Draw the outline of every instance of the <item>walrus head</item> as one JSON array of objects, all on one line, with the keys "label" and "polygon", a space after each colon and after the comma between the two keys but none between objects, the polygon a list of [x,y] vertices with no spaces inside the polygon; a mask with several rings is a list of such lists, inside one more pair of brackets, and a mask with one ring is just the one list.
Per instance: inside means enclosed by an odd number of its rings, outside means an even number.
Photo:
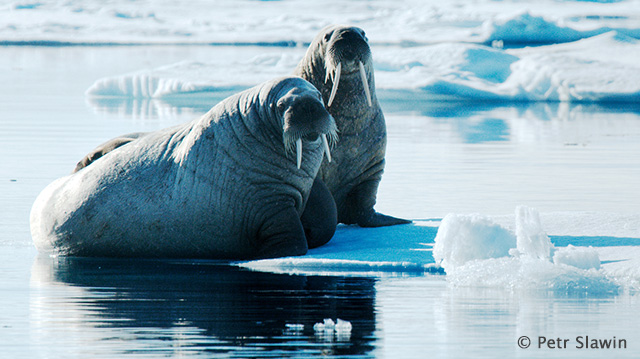
[{"label": "walrus head", "polygon": [[336,25],[327,27],[320,32],[311,45],[306,56],[316,69],[324,68],[324,83],[332,82],[331,91],[327,103],[327,107],[331,107],[335,98],[341,79],[349,79],[362,82],[363,94],[366,98],[367,103],[371,108],[372,104],[370,85],[367,75],[367,70],[372,73],[372,61],[371,52],[365,32],[361,28]]},{"label": "walrus head", "polygon": [[355,27],[339,27],[331,31],[326,33],[323,38],[325,45],[325,65],[326,69],[325,80],[325,84],[330,78],[333,84],[327,107],[330,107],[335,97],[341,76],[359,75],[363,85],[368,105],[372,106],[371,95],[364,64],[368,64],[371,60],[371,53],[365,33],[362,29]]},{"label": "walrus head", "polygon": [[282,119],[283,131],[283,141],[286,153],[291,154],[295,153],[297,167],[300,168],[302,160],[302,152],[304,143],[314,143],[318,141],[322,141],[324,148],[324,152],[329,162],[331,161],[330,149],[337,140],[337,127],[333,118],[324,107],[320,93],[314,87],[312,92],[298,88],[293,88],[278,100],[277,106],[278,112]]}]

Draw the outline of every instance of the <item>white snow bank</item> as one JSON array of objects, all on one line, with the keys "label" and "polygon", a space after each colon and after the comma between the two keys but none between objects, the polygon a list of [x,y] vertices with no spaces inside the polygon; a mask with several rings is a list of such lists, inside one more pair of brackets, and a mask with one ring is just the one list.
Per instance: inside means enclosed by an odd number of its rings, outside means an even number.
[{"label": "white snow bank", "polygon": [[480,37],[487,43],[499,43],[504,45],[513,44],[526,44],[530,45],[541,44],[548,44],[572,42],[582,39],[591,37],[612,31],[617,31],[624,34],[629,37],[640,38],[640,29],[636,28],[612,28],[607,26],[603,26],[586,30],[580,30],[567,26],[561,21],[549,20],[542,16],[532,14],[528,12],[524,12],[516,15],[507,15],[501,14],[492,19],[488,20],[483,23]]},{"label": "white snow bank", "polygon": [[[516,229],[515,234],[493,222],[488,218],[477,215],[449,215],[444,218],[435,240],[434,259],[444,267],[449,283],[458,286],[495,287],[517,289],[550,290],[554,292],[575,294],[580,293],[596,294],[615,293],[620,289],[620,282],[612,278],[600,269],[600,260],[597,251],[591,247],[577,247],[555,248],[542,228],[538,212],[530,208],[520,206],[516,210]],[[466,251],[470,246],[474,251]],[[452,230],[461,228],[465,230]]]},{"label": "white snow bank", "polygon": [[589,102],[625,101],[632,102],[640,100],[640,65],[636,60],[640,55],[640,41],[616,32],[608,33],[568,44],[552,45],[533,48],[500,50],[469,44],[444,44],[406,49],[394,52],[375,52],[377,86],[382,89],[407,90],[420,93],[424,96],[446,96],[454,98],[491,100]]},{"label": "white snow bank", "polygon": [[128,74],[100,79],[93,84],[86,92],[88,96],[97,97],[163,98],[178,95],[236,90],[240,90],[291,72],[299,60],[297,56],[286,54],[269,54],[259,55],[246,59],[242,55],[228,51],[217,51],[222,53],[215,56],[215,60],[207,63],[195,61],[184,61],[154,69],[143,70]]},{"label": "white snow bank", "polygon": [[[377,91],[399,92],[405,97],[486,100],[523,101],[604,102],[613,101],[640,102],[640,64],[636,60],[640,55],[640,41],[616,32],[609,33],[567,44],[544,46],[531,49],[496,49],[475,44],[451,43],[407,48],[385,47],[373,47]],[[275,77],[290,75],[304,53],[304,49],[294,49],[280,53],[271,50],[249,57],[221,49],[212,49],[212,54],[221,53],[208,61],[187,61],[176,64],[98,80],[86,91],[89,97],[161,98],[175,95],[240,90]]]},{"label": "white snow bank", "polygon": [[447,2],[435,0],[372,1],[360,0],[346,2],[335,0],[312,2],[302,0],[276,1],[222,0],[213,2],[200,0],[189,1],[188,7],[179,2],[164,0],[153,0],[134,2],[128,0],[98,1],[52,1],[16,1],[0,5],[0,43],[33,44],[186,44],[276,44],[309,43],[320,28],[333,23],[355,24],[365,29],[374,43],[387,44],[431,44],[445,41],[464,42],[482,42],[494,40],[521,43],[550,43],[571,41],[616,29],[633,36],[637,33],[640,8],[638,0],[626,0],[610,4],[600,4],[581,1],[566,1],[542,0],[534,2],[481,0],[470,2]]}]

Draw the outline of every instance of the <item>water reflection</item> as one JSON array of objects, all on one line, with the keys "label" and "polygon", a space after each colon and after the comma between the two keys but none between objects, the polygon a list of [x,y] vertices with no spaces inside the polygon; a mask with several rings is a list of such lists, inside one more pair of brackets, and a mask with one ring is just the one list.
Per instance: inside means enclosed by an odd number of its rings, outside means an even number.
[{"label": "water reflection", "polygon": [[[534,137],[543,137],[549,142],[549,137],[560,136],[567,139],[568,145],[585,144],[574,141],[585,131],[599,130],[614,131],[609,135],[618,136],[627,135],[626,128],[638,128],[640,119],[640,104],[629,103],[577,104],[553,102],[520,102],[438,101],[413,93],[380,91],[379,97],[389,125],[393,125],[394,118],[416,118],[433,126],[450,126],[462,143],[475,144],[490,142],[500,142],[528,140]],[[145,120],[150,119],[159,119],[194,118],[206,112],[217,103],[239,89],[210,93],[191,94],[162,98],[86,98],[87,104],[98,114]]]},{"label": "water reflection", "polygon": [[[104,355],[130,352],[164,354],[205,352],[234,353],[254,357],[267,356],[285,357],[302,353],[306,355],[365,355],[373,349],[375,280],[367,278],[282,275],[249,271],[218,263],[206,262],[186,262],[111,260],[37,257],[32,269],[31,321],[38,347],[45,349],[54,344],[58,350],[74,350],[93,342]],[[351,334],[333,335],[314,332],[313,326],[325,318],[349,320],[353,327]]]}]

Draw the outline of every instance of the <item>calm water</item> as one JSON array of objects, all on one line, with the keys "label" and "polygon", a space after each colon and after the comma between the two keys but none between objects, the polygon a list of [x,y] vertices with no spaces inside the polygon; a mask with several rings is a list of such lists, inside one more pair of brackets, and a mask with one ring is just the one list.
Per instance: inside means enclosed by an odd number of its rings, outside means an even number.
[{"label": "calm water", "polygon": [[[70,172],[78,160],[98,143],[122,133],[153,130],[192,119],[216,103],[216,98],[163,101],[90,101],[82,94],[96,79],[188,59],[196,60],[230,51],[245,51],[249,57],[267,51],[301,52],[305,49],[175,47],[52,48],[0,47],[0,356],[9,358],[120,357],[126,354],[144,357],[309,357],[313,356],[450,358],[463,357],[637,357],[640,353],[640,324],[635,318],[640,308],[639,296],[624,294],[601,297],[577,297],[548,293],[449,287],[444,276],[411,276],[396,274],[379,277],[335,276],[300,276],[252,272],[213,262],[76,260],[38,257],[31,243],[28,225],[29,208],[40,190],[53,180]],[[523,203],[544,212],[581,211],[639,213],[640,204],[640,106],[623,105],[495,104],[428,102],[408,96],[381,92],[389,133],[387,170],[379,193],[378,210],[410,218],[440,218],[450,212],[512,213],[515,206]],[[576,349],[578,336],[600,339],[625,339],[627,349],[592,350]],[[353,323],[351,334],[331,335],[313,331],[313,325],[325,318],[340,318]],[[569,339],[566,349],[537,348],[539,337]],[[533,341],[529,349],[519,349],[518,339],[526,335]]]}]

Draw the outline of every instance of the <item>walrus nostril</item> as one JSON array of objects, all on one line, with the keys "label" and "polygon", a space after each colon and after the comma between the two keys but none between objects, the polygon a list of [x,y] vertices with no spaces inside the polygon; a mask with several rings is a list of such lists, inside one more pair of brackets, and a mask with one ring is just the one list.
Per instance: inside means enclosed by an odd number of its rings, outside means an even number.
[{"label": "walrus nostril", "polygon": [[304,135],[303,137],[306,141],[313,142],[317,140],[319,136],[319,134],[315,132],[314,132]]}]

